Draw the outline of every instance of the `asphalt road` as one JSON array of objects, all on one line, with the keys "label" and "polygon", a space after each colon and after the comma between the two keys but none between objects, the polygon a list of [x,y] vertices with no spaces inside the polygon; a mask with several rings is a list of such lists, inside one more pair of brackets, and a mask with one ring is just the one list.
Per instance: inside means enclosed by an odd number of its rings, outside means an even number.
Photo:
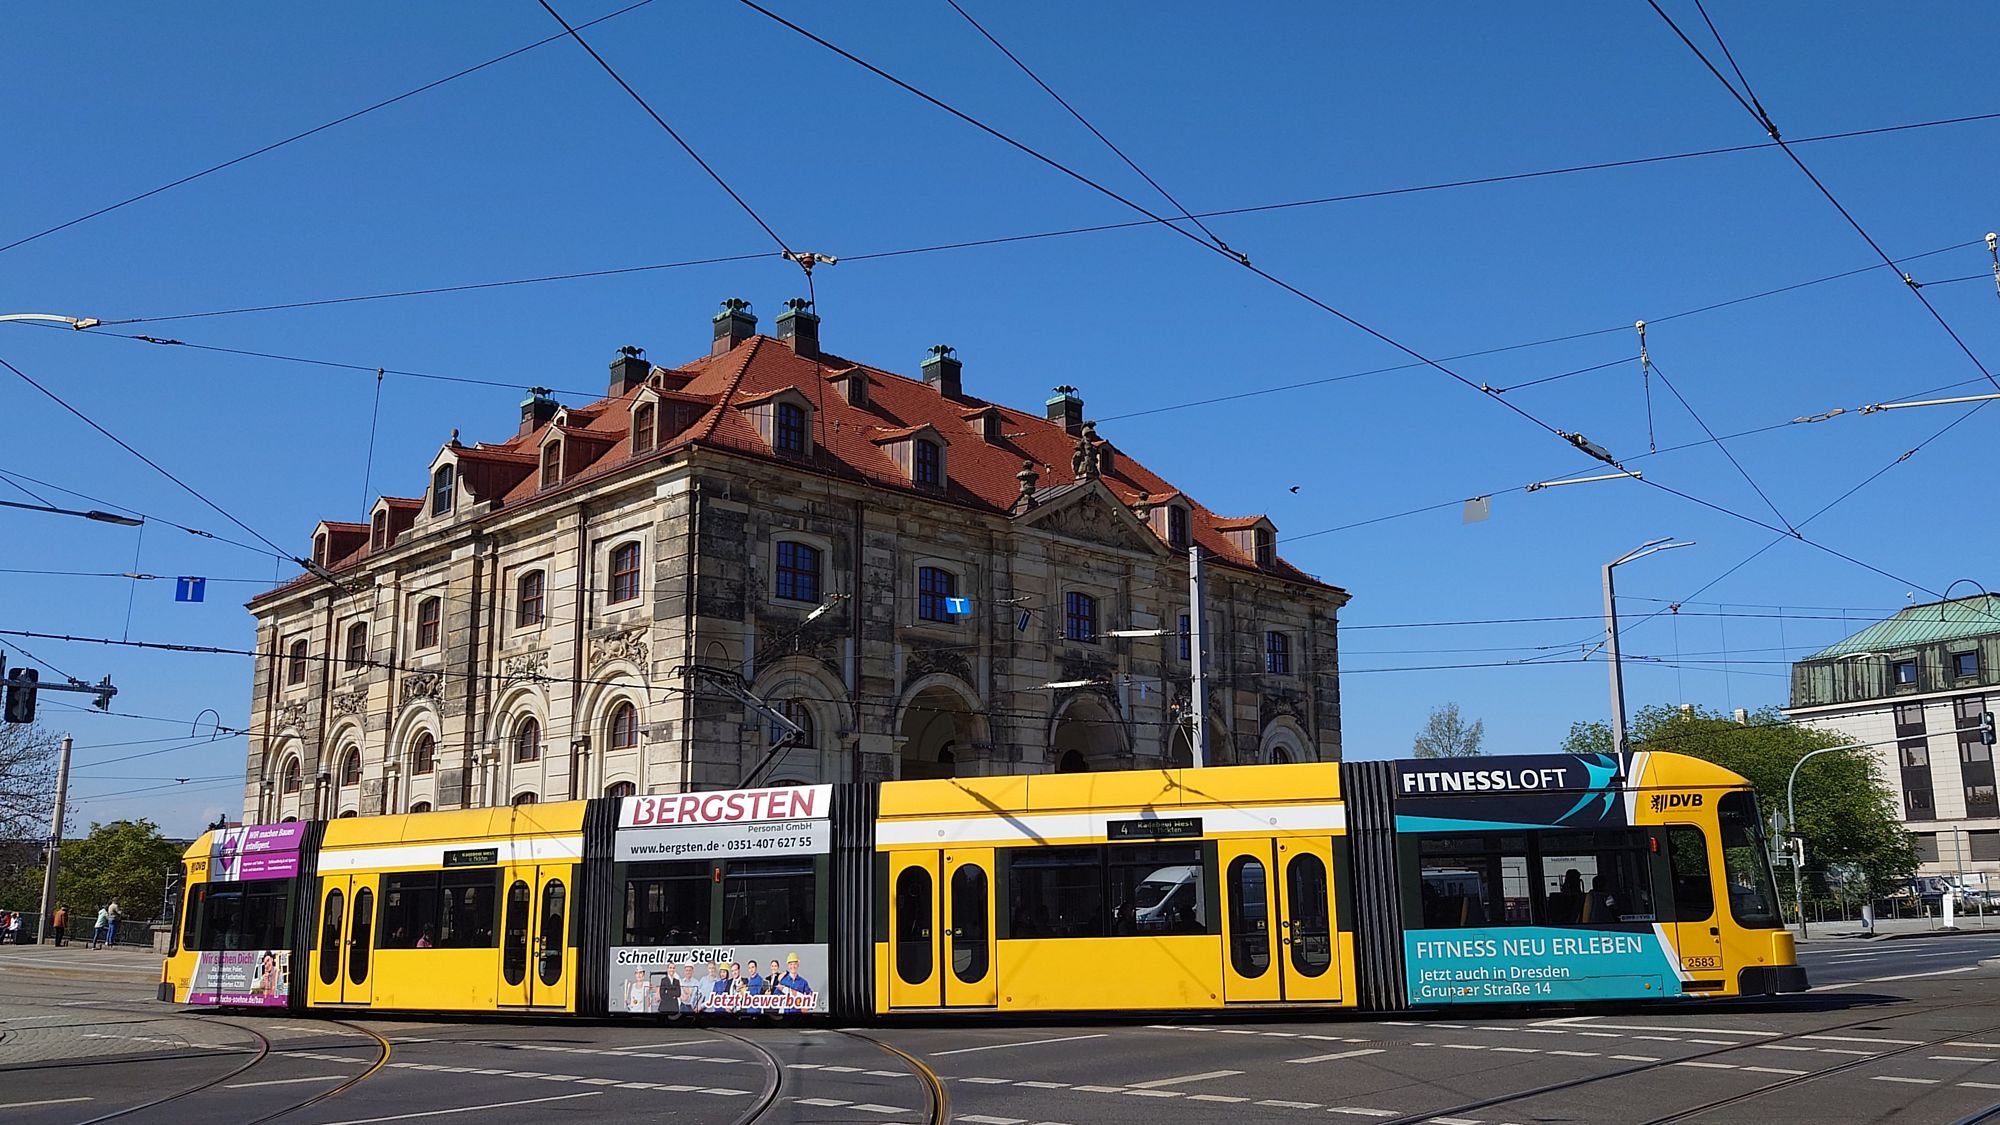
[{"label": "asphalt road", "polygon": [[2000,936],[1938,936],[1896,941],[1819,941],[1802,948],[1816,990],[1785,1002],[1707,1003],[1571,1011],[1418,1013],[1402,1019],[1291,1019],[886,1025],[857,1036],[826,1028],[707,1027],[308,1019],[193,1013],[150,1000],[157,964],[139,953],[90,958],[44,950],[0,951],[0,1125],[81,1125],[99,1120],[253,1122],[279,1115],[289,1125],[375,1125],[392,1122],[504,1125],[595,1119],[697,1123],[923,1123],[938,1120],[940,1092],[952,1120],[980,1125],[1338,1121],[1454,1125],[1548,1122],[1954,1122],[2000,1104],[2000,974],[1977,963],[2000,954]]}]

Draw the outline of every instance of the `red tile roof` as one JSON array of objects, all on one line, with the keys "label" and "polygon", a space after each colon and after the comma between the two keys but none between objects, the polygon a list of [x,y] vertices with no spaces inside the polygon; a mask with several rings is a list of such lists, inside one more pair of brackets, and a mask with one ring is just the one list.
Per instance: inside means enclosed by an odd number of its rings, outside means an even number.
[{"label": "red tile roof", "polygon": [[[758,334],[719,355],[705,356],[675,369],[656,369],[648,382],[612,398],[566,409],[564,483],[549,491],[539,488],[537,451],[552,422],[501,442],[453,449],[461,464],[460,478],[480,500],[496,500],[509,512],[643,460],[693,448],[718,450],[998,514],[1013,514],[1021,489],[1016,474],[1030,461],[1039,473],[1038,496],[1045,499],[1076,479],[1071,465],[1077,438],[1043,416],[964,395],[951,400],[926,382],[823,353],[817,360],[800,356],[780,340]],[[1224,532],[1249,527],[1263,516],[1221,518],[1101,438],[1104,484],[1126,506],[1177,500],[1189,505],[1192,538],[1221,563],[1315,585],[1328,585],[1280,560],[1262,568]],[[806,457],[775,453],[741,407],[789,389],[815,403],[810,454]],[[945,493],[912,484],[882,444],[928,427],[954,437]],[[633,399],[648,386],[667,403],[678,403],[688,424],[680,433],[669,432],[674,411],[662,411],[656,448],[634,456],[627,435]],[[831,377],[859,373],[873,387],[867,401],[856,406],[824,386]],[[1003,419],[1002,437],[989,441],[969,422],[991,411]]]}]

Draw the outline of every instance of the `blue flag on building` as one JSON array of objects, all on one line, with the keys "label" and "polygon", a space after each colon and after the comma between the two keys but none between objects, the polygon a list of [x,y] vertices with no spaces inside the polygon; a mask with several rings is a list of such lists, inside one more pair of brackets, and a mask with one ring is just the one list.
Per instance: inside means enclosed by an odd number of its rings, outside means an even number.
[{"label": "blue flag on building", "polygon": [[176,579],[175,601],[180,602],[200,602],[204,601],[205,578],[183,576]]}]

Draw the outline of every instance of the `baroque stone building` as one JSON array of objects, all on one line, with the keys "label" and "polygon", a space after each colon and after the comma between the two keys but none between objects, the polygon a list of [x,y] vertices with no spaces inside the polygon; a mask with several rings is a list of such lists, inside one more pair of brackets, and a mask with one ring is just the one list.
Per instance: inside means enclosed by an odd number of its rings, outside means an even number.
[{"label": "baroque stone building", "polygon": [[1188,545],[1204,548],[1210,763],[1329,760],[1340,757],[1336,622],[1348,594],[1285,563],[1269,519],[1219,517],[1098,437],[1074,387],[1059,387],[1038,416],[969,393],[951,348],[932,347],[916,380],[821,352],[818,317],[801,301],[788,302],[774,337],[759,334],[747,303],[731,300],[714,319],[710,354],[679,367],[655,368],[637,348],[620,349],[605,398],[573,406],[533,388],[505,441],[441,446],[416,498],[381,497],[363,522],[319,524],[311,555],[321,569],[251,601],[259,633],[244,816],[266,821],[727,787],[755,778],[775,784],[1161,766],[1189,760]]}]

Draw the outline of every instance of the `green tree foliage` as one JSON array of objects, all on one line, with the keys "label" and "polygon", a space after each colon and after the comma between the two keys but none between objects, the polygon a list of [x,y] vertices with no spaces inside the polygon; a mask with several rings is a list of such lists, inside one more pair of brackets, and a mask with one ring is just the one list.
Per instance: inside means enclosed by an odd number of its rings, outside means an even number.
[{"label": "green tree foliage", "polygon": [[[1799,771],[1796,789],[1798,824],[1791,829],[1805,835],[1807,851],[1807,897],[1830,897],[1836,893],[1877,897],[1894,892],[1917,870],[1914,842],[1899,822],[1897,798],[1877,774],[1874,755],[1865,750],[1819,755]],[[1628,733],[1632,749],[1668,751],[1712,761],[1749,779],[1766,816],[1785,807],[1787,781],[1795,765],[1810,751],[1851,743],[1842,735],[1789,723],[1775,708],[1758,711],[1743,725],[1717,712],[1697,710],[1690,713],[1671,707],[1647,707],[1634,718]],[[1574,723],[1562,747],[1570,753],[1611,752],[1609,726],[1599,722]]]},{"label": "green tree foliage", "polygon": [[1434,709],[1414,739],[1413,752],[1416,757],[1427,758],[1474,756],[1480,755],[1484,731],[1483,720],[1475,720],[1468,724],[1464,720],[1456,703],[1451,702]]},{"label": "green tree foliage", "polygon": [[151,919],[160,909],[167,877],[177,867],[184,847],[163,837],[155,823],[142,819],[93,824],[87,836],[64,844],[57,879],[57,901],[87,923],[99,907],[116,900],[125,918],[136,920]]}]

